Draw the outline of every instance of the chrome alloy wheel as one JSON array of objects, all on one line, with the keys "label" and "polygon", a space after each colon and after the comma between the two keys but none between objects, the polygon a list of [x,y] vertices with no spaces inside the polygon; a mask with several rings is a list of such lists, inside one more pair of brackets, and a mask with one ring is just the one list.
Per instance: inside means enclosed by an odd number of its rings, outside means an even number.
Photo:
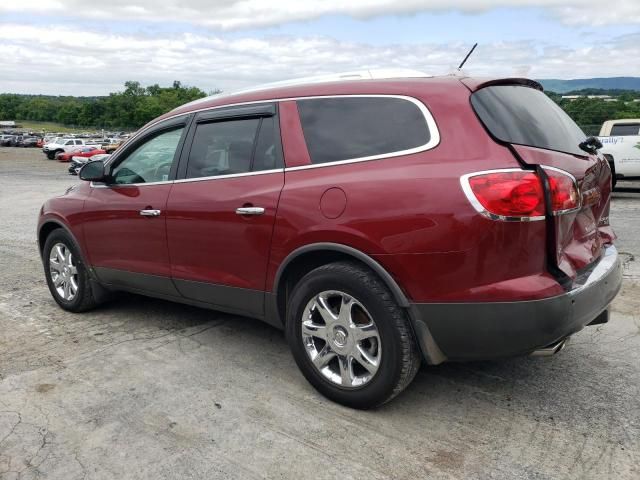
[{"label": "chrome alloy wheel", "polygon": [[78,290],[78,273],[76,265],[73,262],[73,258],[71,250],[64,243],[56,243],[51,250],[49,258],[49,269],[51,280],[57,293],[63,300],[70,301],[74,299]]},{"label": "chrome alloy wheel", "polygon": [[324,291],[312,298],[305,307],[302,320],[302,340],[307,353],[315,368],[329,381],[344,388],[355,388],[363,386],[372,380],[379,368],[381,359],[381,342],[377,327],[371,316],[360,302],[349,295],[339,291]]}]

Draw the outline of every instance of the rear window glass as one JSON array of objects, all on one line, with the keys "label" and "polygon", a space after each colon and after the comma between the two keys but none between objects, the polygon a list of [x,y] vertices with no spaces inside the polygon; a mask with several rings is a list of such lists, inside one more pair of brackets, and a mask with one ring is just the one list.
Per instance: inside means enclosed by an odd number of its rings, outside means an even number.
[{"label": "rear window glass", "polygon": [[429,142],[430,134],[425,117],[416,104],[405,99],[390,97],[342,97],[299,100],[297,103],[305,138],[312,163],[316,164],[389,154],[423,146]]},{"label": "rear window glass", "polygon": [[518,144],[553,150],[584,156],[585,152],[579,148],[579,143],[585,140],[585,134],[565,112],[541,91],[533,88],[521,86],[493,86],[480,89],[471,96],[471,102],[476,113],[492,135],[503,142]]},{"label": "rear window glass", "polygon": [[639,135],[640,129],[640,123],[633,124],[621,124],[613,125],[611,131],[610,136],[628,136]]}]

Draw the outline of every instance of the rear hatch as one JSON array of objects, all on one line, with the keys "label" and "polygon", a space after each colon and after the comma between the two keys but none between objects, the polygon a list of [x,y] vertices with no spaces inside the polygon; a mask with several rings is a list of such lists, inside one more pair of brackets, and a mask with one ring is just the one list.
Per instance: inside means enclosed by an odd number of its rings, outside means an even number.
[{"label": "rear hatch", "polygon": [[[602,254],[604,246],[613,242],[615,235],[609,223],[609,215],[611,188],[611,173],[607,161],[600,153],[591,154],[578,147],[587,137],[565,112],[542,92],[542,88],[534,82],[510,84],[506,81],[474,85],[471,103],[477,115],[493,138],[500,143],[508,146],[524,168],[536,169],[541,176],[555,168],[571,174],[576,180],[580,202],[576,208],[563,213],[547,214],[548,236],[547,246],[551,270],[559,276],[574,279],[595,264]],[[540,172],[542,166],[549,167]]]}]

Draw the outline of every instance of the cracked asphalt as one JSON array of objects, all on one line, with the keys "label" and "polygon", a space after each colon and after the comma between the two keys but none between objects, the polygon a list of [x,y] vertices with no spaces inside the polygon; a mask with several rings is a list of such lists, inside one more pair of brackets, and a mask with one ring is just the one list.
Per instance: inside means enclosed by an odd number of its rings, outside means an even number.
[{"label": "cracked asphalt", "polygon": [[625,260],[624,287],[613,304],[610,323],[576,333],[562,353],[551,358],[519,358],[502,361],[424,367],[407,391],[385,407],[365,412],[350,410],[327,401],[309,386],[298,371],[281,332],[253,320],[131,295],[119,295],[113,302],[87,314],[70,314],[58,308],[47,290],[35,241],[36,218],[41,202],[80,180],[66,174],[66,165],[46,160],[39,150],[0,149],[0,479],[262,479],[334,479],[461,479],[639,479],[640,471],[640,183],[623,183],[614,195],[611,216]]}]

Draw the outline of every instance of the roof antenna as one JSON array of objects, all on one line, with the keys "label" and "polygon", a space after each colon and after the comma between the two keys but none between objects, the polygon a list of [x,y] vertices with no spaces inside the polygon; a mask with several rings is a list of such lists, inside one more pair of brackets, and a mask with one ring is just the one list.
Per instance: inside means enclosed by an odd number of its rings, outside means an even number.
[{"label": "roof antenna", "polygon": [[476,42],[460,64],[457,70],[460,71],[461,69],[475,49],[477,47],[478,43]]}]

